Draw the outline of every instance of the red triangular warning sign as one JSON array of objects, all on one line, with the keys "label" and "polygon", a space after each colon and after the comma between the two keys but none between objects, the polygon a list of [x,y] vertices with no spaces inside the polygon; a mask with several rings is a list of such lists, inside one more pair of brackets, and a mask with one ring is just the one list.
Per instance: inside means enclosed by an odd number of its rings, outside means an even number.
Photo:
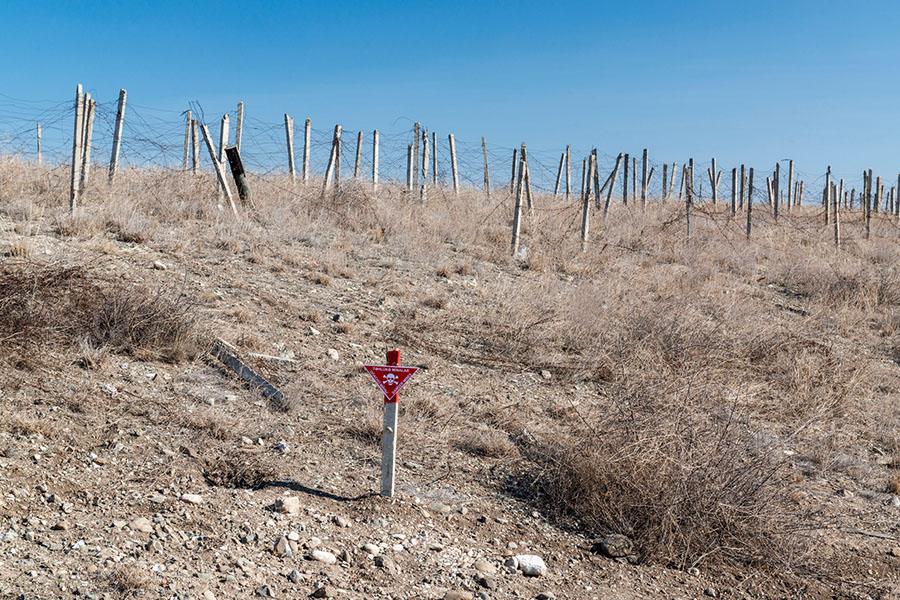
[{"label": "red triangular warning sign", "polygon": [[378,365],[364,365],[366,369],[385,394],[385,403],[396,402],[397,394],[399,390],[411,377],[419,368],[413,367]]}]

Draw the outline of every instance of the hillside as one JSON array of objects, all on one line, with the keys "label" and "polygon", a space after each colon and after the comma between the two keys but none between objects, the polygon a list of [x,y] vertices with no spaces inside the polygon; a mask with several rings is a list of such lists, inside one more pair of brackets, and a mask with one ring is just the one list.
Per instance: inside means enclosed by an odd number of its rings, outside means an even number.
[{"label": "hillside", "polygon": [[[115,184],[92,183],[76,215],[69,215],[65,166],[40,167],[5,158],[0,164],[0,471],[0,598],[244,598],[248,597],[427,598],[665,598],[894,597],[900,556],[900,410],[900,279],[897,223],[879,214],[865,240],[859,214],[843,214],[844,239],[839,252],[819,210],[806,206],[774,219],[766,207],[754,206],[754,234],[747,240],[742,220],[708,204],[695,207],[691,238],[685,234],[684,204],[652,202],[646,209],[617,202],[582,252],[580,202],[538,195],[522,226],[523,253],[509,256],[513,200],[499,188],[488,202],[481,193],[429,189],[426,202],[388,183],[376,195],[350,182],[333,194],[276,176],[251,177],[257,209],[242,207],[238,219],[220,208],[212,178],[162,170],[123,170]],[[421,368],[400,396],[398,495],[379,497],[382,398],[362,365],[382,362],[392,348],[401,348],[401,363]],[[236,347],[242,359],[285,393],[286,401],[273,404],[209,354],[218,338]],[[526,577],[511,557],[541,556],[547,573]],[[596,544],[603,539],[628,547],[612,560]]]}]

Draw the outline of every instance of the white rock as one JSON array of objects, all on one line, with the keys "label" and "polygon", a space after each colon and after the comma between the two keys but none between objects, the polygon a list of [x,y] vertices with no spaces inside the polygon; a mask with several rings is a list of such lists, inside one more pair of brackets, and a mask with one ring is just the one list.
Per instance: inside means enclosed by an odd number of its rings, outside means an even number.
[{"label": "white rock", "polygon": [[203,497],[197,494],[182,494],[180,497],[181,500],[188,503],[197,505],[203,503]]},{"label": "white rock", "polygon": [[339,360],[339,355],[338,351],[332,348],[330,348],[326,350],[326,352],[327,356],[333,360]]},{"label": "white rock", "polygon": [[153,526],[149,519],[142,517],[138,517],[131,521],[127,526],[133,531],[148,533],[154,532]]},{"label": "white rock", "polygon": [[167,270],[168,267],[162,262],[157,260],[153,262],[153,268],[157,270]]},{"label": "white rock", "polygon": [[276,508],[280,513],[295,515],[299,513],[300,509],[300,501],[299,497],[293,496],[287,496],[279,499]]},{"label": "white rock", "polygon": [[362,549],[369,554],[376,556],[380,554],[380,550],[376,545],[369,543],[363,545]]},{"label": "white rock", "polygon": [[314,560],[330,565],[334,565],[337,561],[336,556],[330,552],[319,550],[313,550],[310,555]]},{"label": "white rock", "polygon": [[542,558],[536,555],[517,555],[518,567],[525,576],[541,576],[546,574],[547,568]]}]

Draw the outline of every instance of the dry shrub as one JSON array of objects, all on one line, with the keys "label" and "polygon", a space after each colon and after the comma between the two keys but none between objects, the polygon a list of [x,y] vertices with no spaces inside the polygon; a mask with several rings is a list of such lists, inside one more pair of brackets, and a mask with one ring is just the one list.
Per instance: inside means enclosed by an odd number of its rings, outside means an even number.
[{"label": "dry shrub", "polygon": [[121,599],[134,598],[139,596],[146,590],[151,587],[152,583],[150,576],[138,565],[116,566],[106,577],[105,583],[109,590],[116,594],[116,597]]},{"label": "dry shrub", "polygon": [[349,436],[363,441],[369,443],[375,444],[381,441],[383,425],[381,410],[377,407],[370,404],[366,407],[364,414],[358,419],[354,419],[344,427],[344,432]]},{"label": "dry shrub", "polygon": [[277,477],[274,468],[266,462],[265,458],[261,453],[248,450],[237,449],[228,451],[223,455],[205,459],[201,462],[201,472],[209,484],[217,486],[242,489],[261,489]]},{"label": "dry shrub", "polygon": [[211,408],[202,408],[195,411],[187,413],[182,417],[182,421],[185,426],[206,434],[218,440],[232,440],[247,434],[247,424],[242,418],[230,415],[219,410]]},{"label": "dry shrub", "polygon": [[115,235],[117,240],[127,243],[144,243],[150,240],[156,232],[157,224],[154,220],[134,211],[124,220],[117,217],[110,218],[107,222],[107,228]]},{"label": "dry shrub", "polygon": [[684,568],[705,562],[780,566],[794,557],[801,546],[795,531],[810,524],[789,500],[782,476],[784,454],[740,423],[734,413],[707,420],[700,412],[671,410],[649,412],[633,406],[614,417],[597,422],[597,430],[574,436],[558,444],[531,447],[530,456],[542,465],[542,475],[531,492],[561,517],[575,517],[581,529],[595,534],[620,533],[634,539],[642,560]]},{"label": "dry shrub", "polygon": [[194,306],[184,295],[166,290],[149,290],[144,287],[117,282],[109,282],[95,276],[86,269],[31,261],[0,262],[0,347],[22,351],[52,340],[94,349],[103,348],[140,357],[150,357],[173,362],[195,356],[201,347]]},{"label": "dry shrub", "polygon": [[516,445],[511,441],[507,433],[488,427],[474,429],[467,429],[456,437],[455,444],[457,448],[472,455],[495,458],[507,457],[517,454]]}]

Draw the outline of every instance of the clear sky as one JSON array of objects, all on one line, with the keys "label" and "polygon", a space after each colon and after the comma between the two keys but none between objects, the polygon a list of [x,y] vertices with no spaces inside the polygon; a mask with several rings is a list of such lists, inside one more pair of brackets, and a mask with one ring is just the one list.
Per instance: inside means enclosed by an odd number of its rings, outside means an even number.
[{"label": "clear sky", "polygon": [[206,106],[231,107],[241,99],[258,119],[278,123],[286,111],[324,126],[339,122],[351,129],[398,131],[417,120],[440,132],[453,131],[458,138],[512,147],[523,140],[537,150],[558,153],[567,143],[612,154],[649,148],[653,159],[682,162],[692,155],[704,166],[713,155],[725,169],[742,162],[769,170],[778,159],[795,158],[798,170],[815,180],[830,163],[838,176],[858,179],[861,169],[871,167],[891,181],[900,171],[900,45],[895,39],[900,23],[900,2],[708,2],[499,2],[462,0],[451,2],[174,2],[161,0],[154,2],[3,2],[0,12],[4,28],[0,43],[4,58],[0,93],[19,99],[66,101],[79,81],[97,96],[112,100],[121,86],[137,106],[182,110],[194,99]]}]

